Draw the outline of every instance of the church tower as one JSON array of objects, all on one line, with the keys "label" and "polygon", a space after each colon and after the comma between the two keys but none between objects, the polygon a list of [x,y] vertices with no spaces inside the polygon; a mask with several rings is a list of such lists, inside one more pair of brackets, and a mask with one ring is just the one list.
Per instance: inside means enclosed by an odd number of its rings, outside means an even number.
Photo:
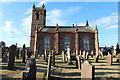
[{"label": "church tower", "polygon": [[36,29],[45,27],[46,17],[46,10],[44,4],[44,2],[42,6],[43,7],[38,8],[37,6],[36,8],[34,3],[33,6],[32,13],[32,17],[31,30],[30,43],[30,47],[33,52],[34,47],[35,35],[35,31]]}]

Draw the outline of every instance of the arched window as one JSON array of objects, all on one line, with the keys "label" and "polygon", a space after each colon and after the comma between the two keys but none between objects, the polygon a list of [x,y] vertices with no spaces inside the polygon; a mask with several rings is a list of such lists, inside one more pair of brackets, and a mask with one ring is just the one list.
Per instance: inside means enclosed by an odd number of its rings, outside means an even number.
[{"label": "arched window", "polygon": [[36,20],[39,20],[39,13],[36,13]]},{"label": "arched window", "polygon": [[89,41],[87,37],[85,37],[84,40],[84,50],[89,50]]},{"label": "arched window", "polygon": [[70,47],[70,38],[69,37],[65,37],[64,40],[64,50],[67,50],[67,47],[71,48]]},{"label": "arched window", "polygon": [[45,37],[44,42],[44,50],[50,50],[50,38],[49,37]]}]

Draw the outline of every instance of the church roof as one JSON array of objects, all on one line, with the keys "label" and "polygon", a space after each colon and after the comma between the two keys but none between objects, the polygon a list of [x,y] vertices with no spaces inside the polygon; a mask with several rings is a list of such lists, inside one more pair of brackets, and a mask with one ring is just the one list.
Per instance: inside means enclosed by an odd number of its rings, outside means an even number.
[{"label": "church roof", "polygon": [[[76,31],[76,27],[68,26],[58,26],[58,31],[61,32],[75,32]],[[78,28],[78,32],[94,32],[94,29],[90,28],[92,27],[82,26],[77,26]],[[56,26],[48,26],[44,27],[41,31],[42,32],[56,32]]]}]

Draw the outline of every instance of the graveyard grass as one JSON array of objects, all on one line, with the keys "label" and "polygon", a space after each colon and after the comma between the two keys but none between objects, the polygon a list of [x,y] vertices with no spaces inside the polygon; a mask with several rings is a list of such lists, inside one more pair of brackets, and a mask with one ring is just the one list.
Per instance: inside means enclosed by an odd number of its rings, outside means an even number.
[{"label": "graveyard grass", "polygon": [[[56,55],[55,58],[56,58],[55,61],[55,67],[52,66],[51,69],[51,77],[56,78],[60,77],[61,78],[66,78],[70,79],[71,78],[75,80],[75,79],[79,79],[81,76],[81,70],[77,69],[76,68],[75,61],[72,61],[74,65],[68,65],[68,63],[62,62],[62,56],[60,55]],[[93,59],[90,55],[89,57],[89,62],[90,60],[91,64],[95,66],[95,78],[108,77],[116,78],[120,78],[120,63],[116,62],[116,59],[118,58],[114,57],[113,60],[113,65],[107,66],[106,64],[106,60],[107,56],[104,56],[104,58],[100,57],[100,58],[97,63],[95,62],[94,61],[94,56]],[[23,61],[20,59],[15,59],[15,66],[14,70],[7,70],[7,63],[1,63],[0,68],[1,66],[0,72],[3,72],[1,73],[0,74],[4,75],[3,76],[3,78],[22,78],[22,73],[25,69],[25,64],[21,62]],[[47,66],[47,61],[46,63],[44,59],[43,61],[43,56],[40,57],[39,55],[37,59],[36,58],[37,74],[37,78],[40,78],[40,80],[44,79],[42,80],[44,80],[46,74]]]}]

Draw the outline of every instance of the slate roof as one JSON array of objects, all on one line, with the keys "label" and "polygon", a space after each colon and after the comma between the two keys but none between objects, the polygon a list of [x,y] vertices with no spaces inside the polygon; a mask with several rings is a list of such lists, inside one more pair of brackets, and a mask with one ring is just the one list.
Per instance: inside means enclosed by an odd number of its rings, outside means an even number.
[{"label": "slate roof", "polygon": [[[58,26],[58,31],[61,32],[75,32],[76,31],[76,27],[70,26]],[[78,32],[95,32],[93,31],[95,30],[90,27],[82,26],[78,26]],[[48,26],[44,27],[41,31],[42,32],[56,32],[56,26]]]}]

